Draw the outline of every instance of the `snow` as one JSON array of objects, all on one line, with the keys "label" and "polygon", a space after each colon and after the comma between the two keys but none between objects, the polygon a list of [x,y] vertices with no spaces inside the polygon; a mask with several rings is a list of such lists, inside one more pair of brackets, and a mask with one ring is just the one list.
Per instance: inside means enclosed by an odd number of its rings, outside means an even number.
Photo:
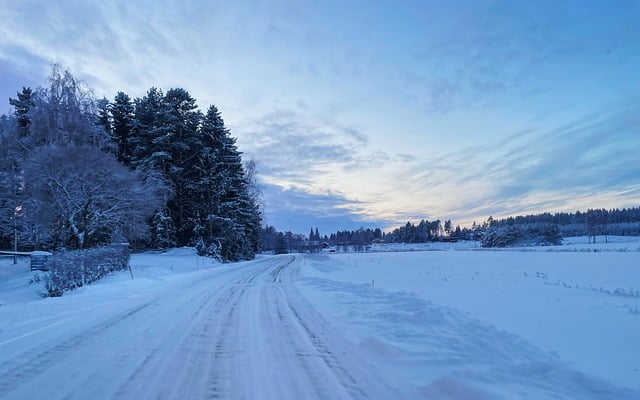
[{"label": "snow", "polygon": [[[640,397],[640,346],[636,333],[640,325],[640,253],[628,250],[639,245],[637,238],[617,241],[618,252],[609,251],[615,243],[590,245],[578,239],[569,241],[569,247],[522,249],[503,251],[436,251],[385,253],[335,254],[311,257],[301,276],[305,294],[319,310],[341,324],[352,340],[381,357],[391,371],[401,371],[394,379],[409,378],[408,385],[426,385],[427,393],[444,395],[456,381],[479,396],[517,398],[552,398],[556,396],[583,398],[621,398]],[[471,398],[468,392],[455,394],[452,388],[451,398]],[[511,385],[518,387],[517,392],[501,392]]]},{"label": "snow", "polygon": [[466,242],[421,246],[386,246],[386,252],[306,255],[262,256],[253,261],[226,265],[197,255],[191,248],[174,249],[164,253],[145,253],[132,256],[133,280],[128,271],[115,273],[104,280],[57,298],[42,298],[26,260],[11,266],[11,258],[0,258],[0,399],[40,398],[238,398],[261,399],[343,398],[528,399],[640,399],[640,345],[637,334],[640,324],[640,242],[635,238],[610,238],[610,243],[586,244],[587,238],[574,238],[560,246],[489,251]]}]

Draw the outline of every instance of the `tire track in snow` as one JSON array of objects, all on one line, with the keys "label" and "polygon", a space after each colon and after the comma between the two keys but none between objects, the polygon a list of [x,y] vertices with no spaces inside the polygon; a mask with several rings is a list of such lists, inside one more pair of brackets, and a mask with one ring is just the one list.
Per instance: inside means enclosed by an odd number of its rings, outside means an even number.
[{"label": "tire track in snow", "polygon": [[303,398],[340,399],[397,398],[352,351],[352,346],[316,312],[295,288],[294,277],[297,271],[296,256],[263,258],[213,277],[170,288],[140,304],[55,343],[43,342],[0,364],[0,398],[23,398],[34,392],[34,384],[44,383],[49,398],[90,398],[183,399],[299,399]]},{"label": "tire track in snow", "polygon": [[[140,364],[136,370],[130,372],[130,376],[125,376],[126,382],[133,381],[156,360],[162,358],[160,348],[165,342],[158,344],[148,352],[143,360],[138,360],[124,349],[139,353],[137,343],[127,344],[132,339],[126,330],[130,329],[137,321],[131,322],[131,317],[140,317],[140,322],[138,328],[142,330],[149,320],[162,319],[166,313],[163,304],[171,305],[174,300],[179,301],[172,293],[178,293],[186,312],[198,315],[219,293],[213,292],[204,298],[208,284],[206,277],[204,281],[189,282],[166,290],[160,295],[146,301],[127,310],[60,340],[50,339],[38,345],[29,347],[25,350],[0,363],[0,398],[14,394],[12,398],[24,398],[19,393],[30,393],[28,381],[50,383],[59,381],[69,384],[69,374],[61,375],[64,371],[53,369],[60,365],[74,364],[71,360],[77,360],[82,364],[90,363],[91,356],[86,355],[87,351],[100,351],[96,346],[107,338],[115,337],[115,348],[101,349],[109,355],[96,354],[97,357],[105,357],[104,364],[112,366],[111,370],[121,375],[120,366],[131,370],[131,364]],[[68,372],[78,377],[79,381],[72,384],[82,392],[82,387],[102,384],[106,389],[113,385],[115,380],[101,368],[88,364],[88,369],[82,371],[73,369]],[[55,387],[50,394],[53,398],[64,398],[64,394],[60,395],[61,387]],[[79,318],[83,314],[79,314],[72,318]],[[77,396],[72,391],[69,396]],[[198,288],[195,294],[190,291]]]},{"label": "tire track in snow", "polygon": [[[331,349],[341,342],[332,335],[328,338],[326,337],[330,332],[325,321],[316,312],[300,295],[292,282],[291,276],[294,271],[292,267],[285,279],[285,297],[280,299],[279,307],[286,307],[289,312],[290,324],[296,324],[305,335],[307,341],[315,351],[310,353],[299,353],[304,357],[315,355],[320,358],[339,383],[344,387],[351,398],[356,399],[366,399],[371,397],[364,391],[361,384],[342,363],[335,353],[346,354],[346,348]],[[281,274],[285,271],[284,267],[291,266],[292,260],[277,270],[277,281],[282,284],[282,278]],[[285,318],[282,310],[278,308],[277,313],[280,319]],[[330,347],[327,343],[327,339],[333,339]],[[305,314],[301,313],[297,309],[305,309]]]},{"label": "tire track in snow", "polygon": [[[214,311],[222,316],[223,320],[219,321],[219,328],[217,337],[214,345],[213,362],[213,367],[207,389],[207,398],[212,399],[217,399],[232,396],[235,398],[244,398],[244,394],[239,387],[232,392],[232,383],[233,377],[231,373],[236,369],[235,365],[238,354],[237,345],[233,342],[238,325],[237,321],[236,312],[240,298],[244,295],[248,287],[251,286],[258,276],[278,265],[278,261],[269,259],[266,266],[237,280],[233,286],[229,287],[216,304]],[[222,368],[223,363],[231,364]]]},{"label": "tire track in snow", "polygon": [[[220,312],[224,318],[220,322],[220,332],[215,345],[213,369],[208,395],[210,399],[227,398],[258,398],[281,399],[317,398],[346,399],[393,398],[394,394],[369,372],[368,366],[359,366],[354,374],[350,369],[360,361],[345,362],[350,344],[343,343],[340,335],[332,331],[323,320],[297,292],[290,277],[295,273],[294,257],[276,257],[273,263],[237,281],[235,286],[229,288],[226,296],[221,297]],[[373,389],[369,391],[364,387],[373,383]],[[368,379],[358,379],[364,374]]]},{"label": "tire track in snow", "polygon": [[108,320],[93,326],[93,327],[67,339],[60,343],[52,347],[41,350],[36,350],[35,352],[31,349],[16,356],[11,359],[0,364],[0,398],[9,393],[18,387],[25,381],[38,375],[47,369],[55,365],[60,359],[73,352],[78,351],[81,345],[86,342],[93,336],[129,318],[150,306],[153,302],[148,302],[131,309],[126,312]]},{"label": "tire track in snow", "polygon": [[[136,393],[136,398],[210,398],[217,390],[208,377],[215,363],[215,354],[214,343],[220,335],[220,321],[223,316],[225,304],[232,304],[238,288],[252,282],[263,269],[271,266],[270,260],[257,260],[248,272],[224,286],[222,291],[214,289],[204,282],[200,293],[187,303],[179,305],[189,317],[181,339],[177,342],[172,338],[157,344],[146,356],[124,384],[120,386],[115,397],[122,398],[130,398],[132,393]],[[270,265],[258,269],[265,263]],[[140,388],[141,381],[146,383]],[[172,350],[167,354],[167,348]]]}]

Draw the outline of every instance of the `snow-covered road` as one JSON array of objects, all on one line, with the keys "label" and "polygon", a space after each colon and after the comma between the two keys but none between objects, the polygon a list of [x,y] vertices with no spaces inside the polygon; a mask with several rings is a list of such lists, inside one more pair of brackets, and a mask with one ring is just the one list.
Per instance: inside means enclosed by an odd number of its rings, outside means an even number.
[{"label": "snow-covered road", "polygon": [[[57,299],[56,307],[42,307],[43,301],[31,302],[22,316],[12,314],[9,307],[3,307],[5,321],[0,326],[0,399],[86,399],[90,398],[155,399],[203,399],[232,398],[237,399],[370,398],[389,399],[403,396],[393,391],[372,365],[304,299],[293,283],[302,260],[299,255],[263,258],[228,268],[223,267],[189,274],[149,290],[130,293],[123,287],[121,296],[111,296],[110,300],[81,302],[73,296]],[[94,295],[100,296],[99,286]]]}]

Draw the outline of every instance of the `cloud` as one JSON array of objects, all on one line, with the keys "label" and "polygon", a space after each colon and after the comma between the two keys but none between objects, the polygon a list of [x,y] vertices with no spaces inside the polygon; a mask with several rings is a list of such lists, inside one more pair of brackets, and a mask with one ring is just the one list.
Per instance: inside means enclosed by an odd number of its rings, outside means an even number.
[{"label": "cloud", "polygon": [[[390,154],[369,149],[364,134],[351,135],[338,125],[327,122],[329,128],[311,123],[300,115],[289,111],[272,114],[256,121],[255,129],[242,140],[252,143],[247,153],[257,155],[263,180],[269,184],[270,202],[287,205],[274,211],[272,218],[291,225],[296,221],[295,217],[285,221],[274,214],[303,215],[308,221],[323,215],[340,227],[339,220],[356,225],[361,221],[376,221],[385,229],[421,219],[452,219],[462,224],[470,224],[472,220],[481,221],[490,215],[500,216],[549,211],[573,211],[590,207],[619,207],[636,205],[640,192],[640,165],[635,161],[640,153],[639,119],[640,99],[587,115],[555,128],[546,128],[540,125],[517,131],[501,139],[488,139],[484,145],[471,146],[437,156],[406,154]],[[288,200],[281,203],[278,196]]]},{"label": "cloud", "polygon": [[[404,66],[397,75],[407,98],[417,99],[428,114],[444,114],[463,108],[489,105],[504,101],[504,95],[519,96],[557,91],[556,82],[563,82],[588,73],[591,79],[607,79],[609,72],[606,68],[590,68],[589,65],[605,65],[611,62],[608,48],[612,47],[623,53],[637,53],[637,44],[633,44],[631,37],[640,33],[633,21],[638,12],[621,13],[613,8],[595,4],[578,8],[562,2],[468,2],[465,7],[439,4],[427,4],[422,11],[424,28],[419,31],[421,42],[415,44]],[[436,21],[446,21],[445,25]]]},{"label": "cloud", "polygon": [[538,128],[519,132],[499,143],[472,147],[431,160],[406,170],[410,184],[408,191],[415,196],[443,198],[435,208],[440,214],[445,213],[468,223],[471,218],[505,215],[556,210],[571,211],[581,207],[607,207],[636,205],[640,189],[640,166],[636,156],[640,153],[639,118],[640,100],[584,118],[545,132]]},{"label": "cloud", "polygon": [[236,128],[241,134],[242,147],[246,153],[260,159],[261,174],[271,180],[292,185],[307,185],[317,179],[319,175],[363,168],[369,163],[365,154],[365,148],[368,143],[368,136],[353,128],[331,121],[324,121],[321,125],[294,111],[275,111]]},{"label": "cloud", "polygon": [[[233,128],[233,132],[241,132],[238,143],[248,157],[257,159],[259,176],[265,186],[264,195],[266,199],[268,220],[281,229],[288,226],[299,226],[302,220],[305,226],[312,220],[316,225],[331,226],[331,230],[344,229],[350,226],[354,229],[362,225],[388,228],[394,220],[386,218],[387,214],[379,212],[378,197],[388,195],[389,184],[384,180],[385,168],[397,165],[408,165],[415,162],[416,156],[409,154],[391,154],[370,148],[368,136],[356,129],[331,120],[314,121],[304,110],[292,111],[279,110]],[[414,214],[404,214],[395,210],[391,215],[412,218]]]}]

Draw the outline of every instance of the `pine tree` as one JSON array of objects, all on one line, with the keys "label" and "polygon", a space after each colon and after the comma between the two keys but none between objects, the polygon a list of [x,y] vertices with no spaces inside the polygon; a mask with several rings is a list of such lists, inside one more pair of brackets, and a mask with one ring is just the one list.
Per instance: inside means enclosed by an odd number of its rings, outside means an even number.
[{"label": "pine tree", "polygon": [[[167,202],[173,197],[174,189],[166,173],[166,167],[169,156],[155,140],[164,133],[163,119],[164,96],[160,89],[151,87],[144,97],[135,99],[133,103],[134,112],[129,132],[128,116],[129,106],[125,95],[118,93],[116,102],[118,110],[113,109],[114,117],[114,134],[118,142],[118,146],[122,145],[122,151],[121,156],[129,166],[139,171],[145,171],[150,174],[160,174],[165,181],[170,192],[164,196],[164,206],[156,211],[150,221],[151,238],[150,242],[152,247],[158,249],[164,249],[176,246],[176,228],[170,212],[166,207]],[[128,132],[129,136],[124,140]],[[118,134],[115,129],[119,129]]]},{"label": "pine tree", "polygon": [[207,200],[207,242],[219,242],[221,246],[220,252],[223,258],[230,260],[253,258],[258,249],[260,238],[260,228],[261,220],[259,206],[250,194],[247,177],[244,171],[240,153],[237,149],[235,138],[231,137],[229,130],[225,127],[224,122],[217,107],[213,105],[208,110],[205,116],[200,130],[207,153],[202,155],[203,161],[210,170],[207,181],[210,189]]},{"label": "pine tree", "polygon": [[113,103],[110,104],[110,111],[112,118],[112,124],[113,128],[111,132],[116,146],[116,156],[118,160],[126,165],[130,165],[133,157],[132,140],[132,133],[134,125],[134,120],[135,116],[134,107],[130,97],[125,93],[120,91],[116,95]]},{"label": "pine tree", "polygon": [[22,91],[17,93],[17,99],[11,98],[10,97],[9,102],[14,108],[14,113],[17,120],[20,136],[24,137],[28,135],[31,122],[29,115],[30,110],[32,109],[34,105],[33,92],[31,88],[27,87],[23,87]]},{"label": "pine tree", "polygon": [[165,172],[165,162],[169,155],[164,153],[162,148],[157,142],[158,138],[161,138],[164,133],[163,118],[163,94],[161,90],[152,86],[144,97],[135,99],[135,117],[133,121],[133,135],[130,140],[132,160],[131,161],[132,166],[136,168],[143,167],[150,170],[156,170],[161,172]]},{"label": "pine tree", "polygon": [[175,192],[174,196],[167,204],[176,227],[177,241],[178,245],[193,245],[201,227],[200,223],[201,205],[200,201],[202,197],[196,184],[200,177],[201,171],[197,167],[197,160],[200,155],[203,145],[198,129],[202,117],[197,108],[196,102],[186,90],[179,88],[168,90],[164,97],[163,106],[164,106],[163,135],[156,138],[156,145],[159,145],[168,156],[165,172],[166,176],[173,185]]},{"label": "pine tree", "polygon": [[112,118],[109,110],[110,106],[109,102],[105,97],[96,101],[97,112],[96,119],[96,125],[103,128],[111,137],[112,134]]}]

